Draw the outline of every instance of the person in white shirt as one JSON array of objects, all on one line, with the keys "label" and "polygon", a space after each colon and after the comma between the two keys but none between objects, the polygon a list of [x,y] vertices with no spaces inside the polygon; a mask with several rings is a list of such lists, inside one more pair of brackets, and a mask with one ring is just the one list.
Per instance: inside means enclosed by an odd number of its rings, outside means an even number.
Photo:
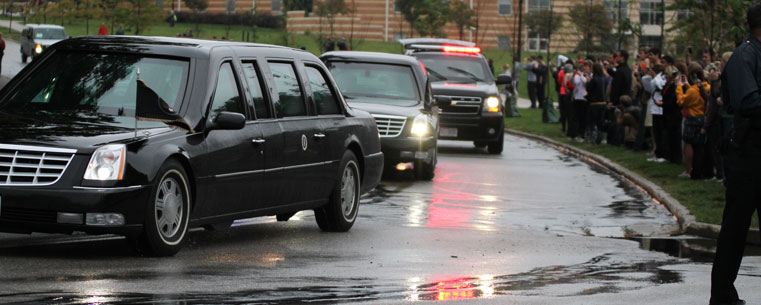
[{"label": "person in white shirt", "polygon": [[573,87],[573,96],[571,116],[569,123],[568,136],[575,139],[578,136],[584,137],[586,126],[587,103],[586,98],[587,93],[586,88],[586,84],[589,80],[591,76],[590,73],[589,65],[584,64],[584,65],[579,64],[574,71],[572,81]]}]

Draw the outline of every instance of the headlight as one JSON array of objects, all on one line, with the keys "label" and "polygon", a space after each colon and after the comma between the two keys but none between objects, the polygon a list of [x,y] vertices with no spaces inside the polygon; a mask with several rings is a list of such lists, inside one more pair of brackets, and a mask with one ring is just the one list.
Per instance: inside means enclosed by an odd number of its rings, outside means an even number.
[{"label": "headlight", "polygon": [[98,148],[93,154],[90,160],[83,178],[89,180],[122,180],[124,170],[126,155],[126,147],[122,144],[113,144]]},{"label": "headlight", "polygon": [[421,137],[425,136],[429,134],[428,120],[428,116],[423,114],[420,114],[415,117],[411,130],[411,134],[415,136]]},{"label": "headlight", "polygon": [[488,112],[499,112],[500,108],[499,110],[500,101],[497,97],[491,96],[485,100],[485,105]]},{"label": "headlight", "polygon": [[41,54],[43,50],[42,46],[39,44],[37,44],[35,48],[35,53],[37,54]]}]

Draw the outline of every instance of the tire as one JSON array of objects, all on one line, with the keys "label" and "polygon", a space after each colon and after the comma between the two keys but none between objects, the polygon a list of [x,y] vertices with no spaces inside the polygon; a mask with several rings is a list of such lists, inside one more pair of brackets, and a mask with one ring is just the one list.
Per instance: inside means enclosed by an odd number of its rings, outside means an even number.
[{"label": "tire", "polygon": [[26,54],[22,53],[21,58],[22,63],[27,63],[28,56]]},{"label": "tire", "polygon": [[501,132],[498,140],[494,142],[490,142],[488,145],[488,152],[491,154],[500,154],[503,152],[504,140],[504,132],[505,131]]},{"label": "tire", "polygon": [[435,175],[435,169],[437,162],[437,146],[433,150],[433,155],[431,159],[431,162],[427,163],[422,161],[417,163],[415,169],[416,170],[415,174],[417,179],[422,180],[429,181],[433,179]]},{"label": "tire", "polygon": [[321,230],[329,232],[346,232],[352,227],[358,214],[360,190],[360,181],[358,161],[353,153],[347,150],[344,154],[340,163],[337,182],[332,191],[328,204],[314,210],[317,223]]},{"label": "tire", "polygon": [[145,212],[145,221],[143,231],[136,241],[136,247],[139,252],[146,255],[159,257],[175,255],[181,248],[188,229],[191,194],[186,172],[180,163],[174,160],[169,160],[160,168],[152,186],[151,199],[146,205]]}]

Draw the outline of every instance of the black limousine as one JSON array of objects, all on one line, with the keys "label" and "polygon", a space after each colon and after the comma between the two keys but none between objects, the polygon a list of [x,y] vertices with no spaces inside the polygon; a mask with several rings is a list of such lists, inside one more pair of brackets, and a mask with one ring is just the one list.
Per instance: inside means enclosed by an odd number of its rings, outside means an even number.
[{"label": "black limousine", "polygon": [[430,82],[421,63],[414,57],[403,55],[372,52],[336,51],[325,53],[320,56],[334,77],[344,96],[352,107],[368,111],[375,117],[379,130],[385,159],[386,169],[393,168],[405,171],[411,164],[418,179],[429,180],[434,178],[437,159],[437,144],[439,129],[439,104],[446,105],[446,101],[436,101],[432,93]]},{"label": "black limousine", "polygon": [[179,252],[189,227],[217,228],[230,225],[235,219],[273,215],[283,222],[298,211],[313,209],[319,227],[326,231],[348,231],[356,220],[360,195],[378,185],[384,164],[378,131],[372,115],[348,107],[327,69],[317,57],[305,51],[269,45],[155,37],[103,36],[68,39],[53,46],[20,72],[0,92],[0,231],[21,233],[38,232],[113,234],[126,235],[140,252],[153,256],[169,256]]}]

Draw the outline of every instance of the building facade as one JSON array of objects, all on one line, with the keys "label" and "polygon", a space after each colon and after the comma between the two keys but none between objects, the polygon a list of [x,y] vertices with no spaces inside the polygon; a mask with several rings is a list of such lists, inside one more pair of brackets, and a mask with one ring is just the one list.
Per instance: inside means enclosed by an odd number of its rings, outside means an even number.
[{"label": "building facade", "polygon": [[[641,26],[641,36],[632,34],[629,38],[635,46],[657,47],[661,46],[662,35],[668,38],[670,25],[678,16],[677,12],[663,10],[674,0],[442,0],[444,4],[449,1],[464,1],[474,10],[476,26],[465,30],[461,33],[453,23],[448,23],[445,28],[447,38],[474,41],[484,48],[498,48],[506,51],[514,50],[518,43],[520,11],[523,10],[523,18],[533,11],[552,10],[553,15],[564,15],[563,22],[558,31],[551,36],[550,47],[552,52],[568,52],[576,49],[581,36],[567,15],[570,9],[577,5],[601,4],[605,6],[608,16],[615,23],[627,17],[632,22]],[[336,17],[333,26],[333,34],[336,39],[352,36],[356,39],[388,41],[417,36],[396,6],[395,0],[346,0],[347,5],[354,8],[354,12]],[[248,11],[254,9],[259,12],[268,12],[274,14],[282,14],[283,0],[210,0],[207,11],[214,12]],[[327,21],[314,15],[307,16],[304,11],[288,11],[287,16],[287,30],[293,33],[301,34],[307,32],[328,34],[331,30]],[[532,33],[525,27],[525,19],[520,34],[522,51],[546,51],[549,43],[545,33]]]}]

